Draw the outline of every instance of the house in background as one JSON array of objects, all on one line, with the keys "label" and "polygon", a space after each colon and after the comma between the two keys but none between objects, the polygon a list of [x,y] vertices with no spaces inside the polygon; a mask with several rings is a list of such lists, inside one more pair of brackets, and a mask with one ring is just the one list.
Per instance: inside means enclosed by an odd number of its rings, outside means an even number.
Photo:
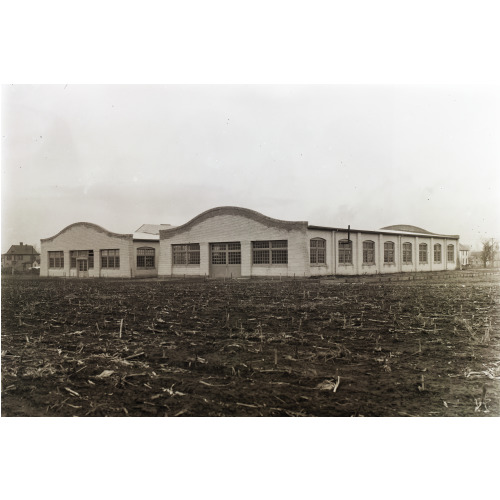
[{"label": "house in background", "polygon": [[12,245],[8,251],[4,254],[2,254],[2,270],[13,273],[18,272],[25,272],[32,268],[36,261],[40,262],[40,255],[32,245],[23,244],[21,241],[19,245]]},{"label": "house in background", "polygon": [[469,257],[470,247],[464,245],[460,243],[459,244],[459,255],[461,268],[468,267],[469,265]]}]

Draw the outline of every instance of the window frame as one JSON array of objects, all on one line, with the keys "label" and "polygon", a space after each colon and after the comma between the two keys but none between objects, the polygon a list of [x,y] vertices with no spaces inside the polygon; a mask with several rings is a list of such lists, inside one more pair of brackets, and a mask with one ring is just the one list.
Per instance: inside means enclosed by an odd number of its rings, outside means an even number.
[{"label": "window frame", "polygon": [[338,263],[342,266],[353,265],[353,245],[352,240],[343,239],[338,241]]},{"label": "window frame", "polygon": [[395,263],[395,243],[392,241],[388,241],[384,242],[384,264],[389,265],[394,265]]},{"label": "window frame", "polygon": [[310,238],[310,265],[315,266],[326,266],[326,239],[320,237]]},{"label": "window frame", "polygon": [[156,269],[156,249],[153,247],[138,247],[136,250],[136,268],[139,270],[145,270]]},{"label": "window frame", "polygon": [[172,258],[172,265],[179,267],[199,267],[201,264],[201,258],[200,243],[182,243],[180,244],[171,244]]},{"label": "window frame", "polygon": [[375,250],[375,242],[372,240],[364,240],[363,243],[362,247],[363,251],[363,259],[362,264],[365,266],[369,266],[377,264],[375,259],[376,257]]},{"label": "window frame", "polygon": [[[404,242],[402,245],[403,250],[402,263],[404,265],[412,264],[413,262],[413,247],[411,242]],[[408,259],[409,256],[409,261]]]},{"label": "window frame", "polygon": [[94,269],[94,250],[72,250],[69,252],[70,262],[70,269],[77,269],[77,260],[80,258],[86,258],[88,262],[88,269]]},{"label": "window frame", "polygon": [[[257,240],[252,242],[252,266],[279,266],[284,267],[288,266],[288,240]],[[255,258],[258,254],[259,258]]]},{"label": "window frame", "polygon": [[[447,262],[452,263],[455,261],[455,245],[451,244],[448,244],[447,247]],[[451,251],[451,259],[450,256],[450,249]]]},{"label": "window frame", "polygon": [[[101,265],[101,269],[113,270],[120,269],[121,262],[120,261],[120,249],[101,249],[100,252]],[[109,264],[112,262],[112,265]],[[106,265],[103,264],[106,263]]]},{"label": "window frame", "polygon": [[[443,263],[442,262],[442,245],[439,243],[435,243],[433,247],[433,262],[439,264]],[[439,252],[438,259],[436,259],[437,253],[438,252]]]},{"label": "window frame", "polygon": [[[48,251],[48,268],[51,269],[64,269],[64,251]],[[60,265],[55,265],[58,264]]]},{"label": "window frame", "polygon": [[428,252],[428,244],[426,243],[419,243],[419,263],[420,265],[424,265],[429,263]]}]

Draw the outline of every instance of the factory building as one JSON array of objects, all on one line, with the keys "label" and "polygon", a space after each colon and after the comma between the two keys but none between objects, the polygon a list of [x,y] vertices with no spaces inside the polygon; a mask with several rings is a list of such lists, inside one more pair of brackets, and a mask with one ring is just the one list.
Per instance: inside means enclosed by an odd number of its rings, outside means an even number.
[{"label": "factory building", "polygon": [[180,226],[144,224],[134,233],[126,234],[113,233],[97,225],[83,222],[72,224],[53,237],[41,240],[41,276],[92,277],[119,277],[123,278],[197,276],[237,278],[242,277],[301,277],[339,275],[353,275],[456,270],[460,236],[438,234],[413,226],[404,225],[388,226],[376,231],[311,225],[305,221],[286,221],[274,219],[249,209],[234,207],[219,207],[206,211]]}]

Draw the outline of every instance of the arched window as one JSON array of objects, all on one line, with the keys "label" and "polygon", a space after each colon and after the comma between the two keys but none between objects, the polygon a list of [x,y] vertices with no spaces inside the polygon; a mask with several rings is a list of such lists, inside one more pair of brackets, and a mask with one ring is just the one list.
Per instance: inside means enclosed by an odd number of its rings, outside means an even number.
[{"label": "arched window", "polygon": [[449,244],[447,247],[447,254],[448,262],[454,262],[455,258],[455,248],[453,244]]},{"label": "arched window", "polygon": [[442,259],[442,255],[441,244],[435,244],[434,247],[434,262],[437,263],[441,263]]},{"label": "arched window", "polygon": [[155,269],[155,249],[150,247],[143,247],[137,249],[137,269]]},{"label": "arched window", "polygon": [[384,263],[391,264],[393,264],[395,261],[394,251],[395,245],[393,242],[385,242],[384,245]]},{"label": "arched window", "polygon": [[372,241],[364,241],[363,244],[363,264],[367,264],[370,265],[375,263],[375,243]]},{"label": "arched window", "polygon": [[352,241],[346,240],[340,240],[339,243],[338,258],[339,264],[343,264],[345,265],[352,264]]},{"label": "arched window", "polygon": [[411,264],[412,262],[412,244],[408,242],[407,243],[403,243],[403,264]]},{"label": "arched window", "polygon": [[424,264],[428,262],[428,258],[427,245],[426,243],[420,243],[419,246],[419,262],[420,264]]},{"label": "arched window", "polygon": [[310,240],[310,264],[326,264],[326,240],[322,238],[314,238]]}]

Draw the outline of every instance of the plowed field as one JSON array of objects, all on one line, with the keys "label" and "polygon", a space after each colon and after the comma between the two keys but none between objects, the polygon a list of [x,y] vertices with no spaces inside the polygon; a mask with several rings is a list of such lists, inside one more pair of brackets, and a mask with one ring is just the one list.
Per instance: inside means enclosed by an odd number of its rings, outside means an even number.
[{"label": "plowed field", "polygon": [[417,280],[337,279],[282,281],[225,281],[183,280],[175,281],[2,279],[2,416],[477,416],[500,416],[500,299],[498,275],[445,274]]}]

